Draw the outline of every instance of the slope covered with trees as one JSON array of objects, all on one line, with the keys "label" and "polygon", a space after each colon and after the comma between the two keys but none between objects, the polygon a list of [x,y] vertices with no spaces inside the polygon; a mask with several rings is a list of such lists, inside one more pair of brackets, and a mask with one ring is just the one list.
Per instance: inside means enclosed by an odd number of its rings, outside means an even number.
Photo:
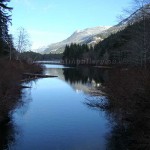
[{"label": "slope covered with trees", "polygon": [[150,62],[150,43],[149,45],[150,37],[150,16],[148,12],[149,8],[149,4],[147,5],[146,3],[146,5],[137,10],[133,17],[133,15],[127,19],[123,20],[125,21],[129,21],[127,27],[111,35],[105,39],[94,46],[94,48],[89,48],[88,52],[84,51],[83,47],[82,45],[74,46],[66,46],[65,50],[63,54],[63,59],[71,60],[75,59],[82,60],[80,59],[88,60],[92,59],[95,63],[93,64],[100,65],[109,65],[107,64],[116,65],[125,65],[123,64],[129,65],[144,66],[146,67]]},{"label": "slope covered with trees", "polygon": [[148,63],[150,58],[149,59],[150,52],[149,50],[150,46],[149,42],[150,38],[150,19],[146,19],[146,20],[138,22],[132,25],[130,25],[125,29],[124,30],[110,36],[106,39],[100,43],[96,45],[94,49],[98,54],[98,59],[102,59],[115,60],[117,64],[118,63],[124,63],[138,65],[144,65]]}]

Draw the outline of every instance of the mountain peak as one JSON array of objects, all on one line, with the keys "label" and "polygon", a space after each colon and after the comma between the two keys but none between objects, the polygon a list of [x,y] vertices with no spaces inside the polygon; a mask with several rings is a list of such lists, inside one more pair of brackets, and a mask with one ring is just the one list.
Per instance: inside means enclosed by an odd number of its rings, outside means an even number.
[{"label": "mountain peak", "polygon": [[81,30],[76,30],[74,33],[76,34],[77,33],[81,32]]},{"label": "mountain peak", "polygon": [[[50,53],[50,52],[54,53],[60,51],[58,52],[63,52],[64,49],[66,45],[70,45],[72,43],[82,44],[86,43],[87,44],[86,42],[90,39],[95,39],[93,38],[92,37],[103,32],[109,28],[111,27],[109,26],[97,26],[99,27],[88,28],[81,30],[77,30],[69,37],[65,40],[60,42],[49,45],[49,47],[43,51],[45,52],[43,53]],[[92,42],[94,41],[89,41]]]}]

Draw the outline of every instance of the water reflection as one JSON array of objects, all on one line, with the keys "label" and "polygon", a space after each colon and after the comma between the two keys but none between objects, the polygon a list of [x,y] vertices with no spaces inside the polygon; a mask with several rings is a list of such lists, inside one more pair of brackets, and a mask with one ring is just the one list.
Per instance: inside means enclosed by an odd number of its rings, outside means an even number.
[{"label": "water reflection", "polygon": [[58,76],[58,78],[65,81],[71,85],[74,90],[78,92],[82,91],[87,93],[88,92],[94,88],[100,87],[102,83],[103,83],[108,80],[108,74],[109,70],[105,69],[100,69],[92,67],[87,67],[69,68],[66,67],[60,68],[60,66],[55,65],[55,67],[51,68],[50,67],[46,69],[45,74],[50,75],[54,75]]},{"label": "water reflection", "polygon": [[104,112],[98,113],[89,109],[83,104],[86,98],[86,94],[90,92],[91,88],[95,89],[100,88],[102,84],[106,83],[108,80],[109,71],[104,69],[103,70],[95,68],[56,68],[56,66],[51,68],[49,66],[45,70],[45,74],[58,75],[58,78],[53,78],[41,79],[37,80],[36,84],[32,82],[32,89],[24,90],[25,94],[21,104],[22,107],[17,109],[9,123],[1,127],[0,139],[1,141],[0,149],[13,149],[17,150],[30,149],[38,149],[45,150],[49,149],[58,150],[58,149],[65,150],[75,150],[73,149],[81,150],[85,149],[88,150],[92,150],[105,149],[105,142],[104,136],[110,129],[106,126],[107,122]]},{"label": "water reflection", "polygon": [[87,102],[88,106],[102,110],[104,110],[107,112],[107,116],[110,121],[112,127],[112,131],[107,135],[107,149],[110,150],[149,150],[150,148],[150,71],[146,70],[139,70],[134,69],[130,70],[115,70],[109,73],[109,79],[104,85],[106,89],[102,89],[106,94],[107,99],[105,103],[101,103],[101,101],[97,100],[90,100]]},{"label": "water reflection", "polygon": [[[39,79],[37,83],[32,86],[31,92],[32,100],[26,113],[24,113],[21,115],[17,113],[15,115],[15,120],[16,124],[21,128],[22,134],[17,140],[16,145],[11,148],[17,150],[29,149],[33,149],[46,150],[50,149],[55,150],[61,149],[62,150],[85,150],[92,150],[105,149],[105,140],[104,136],[108,129],[106,125],[107,121],[104,113],[99,113],[98,111],[94,111],[87,108],[83,103],[86,97],[85,91],[91,87],[95,77],[89,77],[88,74],[86,76],[91,79],[86,82],[83,76],[85,70],[81,69],[69,68],[47,68],[45,71],[46,74],[58,75],[58,78],[53,78]],[[77,79],[74,76],[72,80],[72,74],[67,69],[71,70],[76,75]],[[66,75],[66,71],[69,72],[70,76]],[[97,81],[98,84],[101,81]],[[82,78],[84,81],[83,83]]]},{"label": "water reflection", "polygon": [[96,83],[103,83],[106,79],[107,81],[107,74],[108,70],[104,69],[100,69],[91,67],[79,67],[81,68],[77,68],[70,70],[72,69],[63,69],[64,72],[63,73],[65,77],[65,80],[70,82],[71,84],[81,82],[83,84],[87,83],[88,82],[92,83],[93,80]]},{"label": "water reflection", "polygon": [[[26,113],[28,110],[29,104],[31,100],[30,89],[26,89],[22,90],[22,96],[20,97],[15,110],[12,111],[0,125],[0,149],[3,150],[7,150],[12,149],[12,147],[16,144],[16,140],[20,133],[21,133],[19,128],[15,123],[15,121],[13,117],[13,113],[17,111],[22,115]],[[30,82],[29,84],[31,84]]]},{"label": "water reflection", "polygon": [[[16,134],[14,124],[11,122],[7,123],[9,122],[2,122],[4,123],[0,124],[0,148],[1,150],[6,149],[4,150],[9,149],[10,145],[13,145],[11,144],[15,143],[15,132]],[[10,118],[7,119],[10,120]]]}]

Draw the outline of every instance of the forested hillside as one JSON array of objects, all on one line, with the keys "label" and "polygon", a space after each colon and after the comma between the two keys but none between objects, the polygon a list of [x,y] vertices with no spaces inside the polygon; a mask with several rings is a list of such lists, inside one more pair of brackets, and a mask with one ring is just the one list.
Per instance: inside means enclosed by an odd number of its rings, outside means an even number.
[{"label": "forested hillside", "polygon": [[149,57],[150,53],[149,50],[150,46],[149,42],[150,38],[150,20],[148,19],[146,19],[146,20],[138,22],[132,25],[129,25],[128,27],[121,31],[108,37],[108,38],[103,41],[95,46],[94,50],[97,54],[98,52],[97,58],[100,59],[107,59],[111,61],[115,60],[118,63],[124,63],[138,65],[143,65],[147,63],[149,63]]},{"label": "forested hillside", "polygon": [[[126,28],[121,30],[116,33],[112,34],[108,37],[94,46],[93,48],[89,48],[86,52],[82,47],[82,45],[78,45],[77,48],[76,48],[72,46],[66,46],[65,50],[63,54],[63,59],[66,60],[75,60],[76,62],[80,60],[91,60],[95,63],[93,64],[102,65],[125,65],[123,64],[130,65],[147,66],[145,65],[149,64],[150,58],[150,54],[149,50],[150,46],[149,42],[150,40],[150,22],[149,15],[146,14],[148,13],[144,13],[142,18],[139,19],[136,17],[137,20],[133,22],[130,21],[127,27]],[[80,52],[78,51],[80,48]]]}]

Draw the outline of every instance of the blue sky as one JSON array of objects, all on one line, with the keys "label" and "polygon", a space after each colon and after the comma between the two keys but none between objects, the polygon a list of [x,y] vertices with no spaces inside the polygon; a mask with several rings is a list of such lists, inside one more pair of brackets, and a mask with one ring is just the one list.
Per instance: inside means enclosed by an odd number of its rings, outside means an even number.
[{"label": "blue sky", "polygon": [[16,29],[20,27],[24,27],[28,32],[30,36],[32,43],[32,48],[37,48],[43,46],[63,40],[72,34],[74,31],[97,26],[111,26],[117,24],[117,19],[116,17],[122,13],[123,8],[128,8],[132,0],[74,0],[36,0],[13,0],[8,4],[14,8],[12,12],[12,25],[9,30],[14,34],[15,34]]}]

